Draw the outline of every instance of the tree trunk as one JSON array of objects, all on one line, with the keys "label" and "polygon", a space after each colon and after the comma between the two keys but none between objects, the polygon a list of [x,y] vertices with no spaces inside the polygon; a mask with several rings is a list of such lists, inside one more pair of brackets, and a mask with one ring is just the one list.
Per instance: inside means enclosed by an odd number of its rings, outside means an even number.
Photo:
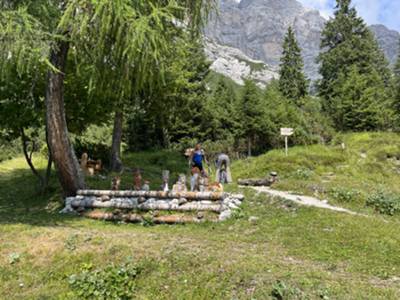
[{"label": "tree trunk", "polygon": [[[150,220],[152,222],[156,224],[177,224],[194,223],[198,223],[206,221],[205,219],[200,219],[196,217],[188,216],[176,215],[154,216],[149,218],[139,214],[130,213],[120,214],[116,214],[108,212],[96,211],[89,211],[87,212],[82,212],[81,216],[97,220],[112,221],[122,221],[136,223],[142,222],[146,220]],[[216,219],[206,220],[209,221],[216,221]]]},{"label": "tree trunk", "polygon": [[115,112],[114,123],[112,141],[111,155],[111,159],[110,163],[111,171],[117,172],[121,171],[123,167],[121,159],[121,150],[123,123],[123,112],[122,110],[118,110]]},{"label": "tree trunk", "polygon": [[251,157],[252,155],[252,144],[251,137],[248,137],[247,139],[248,153],[248,157]]},{"label": "tree trunk", "polygon": [[155,201],[147,201],[143,203],[139,203],[138,198],[118,198],[112,199],[108,201],[104,201],[100,198],[92,197],[84,197],[82,198],[72,198],[71,206],[76,209],[81,208],[104,208],[127,209],[133,209],[143,211],[151,211],[155,210],[164,211],[180,211],[184,212],[191,211],[206,211],[219,212],[223,211],[223,207],[221,202],[211,202],[211,205],[208,200],[206,203],[197,201],[184,203],[185,204],[180,205],[171,199],[161,200],[152,199]]},{"label": "tree trunk", "polygon": [[34,149],[34,144],[33,142],[32,148],[30,153],[29,154],[28,147],[28,143],[29,143],[28,139],[25,134],[25,132],[23,128],[21,128],[20,131],[21,140],[22,144],[22,148],[25,159],[29,166],[32,172],[38,179],[40,188],[43,189],[45,184],[45,180],[37,170],[33,163],[32,158],[33,153]]},{"label": "tree trunk", "polygon": [[48,136],[47,129],[46,130],[46,142],[48,150],[48,160],[45,177],[44,180],[45,189],[47,189],[49,182],[50,179],[52,166],[53,160],[49,144],[48,140]]},{"label": "tree trunk", "polygon": [[238,185],[245,186],[270,186],[274,183],[273,180],[266,178],[264,179],[239,179],[238,181]]},{"label": "tree trunk", "polygon": [[46,171],[43,177],[36,168],[33,163],[33,153],[35,146],[34,142],[33,142],[31,151],[29,154],[28,148],[28,144],[29,142],[27,137],[26,136],[25,131],[22,127],[20,131],[20,132],[24,156],[33,174],[38,178],[39,184],[40,189],[42,193],[46,191],[47,190],[50,177],[51,173],[52,162],[52,158],[49,150],[48,156],[49,154],[48,161]]},{"label": "tree trunk", "polygon": [[50,61],[54,67],[59,71],[50,70],[48,74],[48,79],[46,95],[46,122],[49,148],[56,168],[60,183],[62,187],[64,196],[74,196],[76,191],[85,187],[84,177],[79,165],[71,143],[70,143],[67,125],[65,115],[63,90],[64,86],[64,75],[69,47],[68,42],[60,41],[51,52],[50,57]]}]

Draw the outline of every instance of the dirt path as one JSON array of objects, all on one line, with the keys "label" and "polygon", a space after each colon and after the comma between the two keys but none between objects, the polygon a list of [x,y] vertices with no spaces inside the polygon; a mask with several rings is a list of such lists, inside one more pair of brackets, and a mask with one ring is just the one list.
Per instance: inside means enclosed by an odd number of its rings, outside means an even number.
[{"label": "dirt path", "polygon": [[274,190],[268,187],[250,187],[260,193],[265,193],[271,196],[280,198],[294,202],[300,205],[309,206],[325,209],[332,210],[332,211],[341,212],[353,215],[362,215],[350,210],[339,207],[333,206],[328,204],[327,201],[322,201],[318,199],[313,197],[297,195],[289,193],[290,192],[280,191]]}]

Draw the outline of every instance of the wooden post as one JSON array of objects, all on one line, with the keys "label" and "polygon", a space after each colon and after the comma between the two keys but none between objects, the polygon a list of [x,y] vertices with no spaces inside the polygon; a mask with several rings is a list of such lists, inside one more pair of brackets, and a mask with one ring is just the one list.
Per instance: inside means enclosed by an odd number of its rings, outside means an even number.
[{"label": "wooden post", "polygon": [[285,153],[287,157],[288,155],[288,136],[285,136]]},{"label": "wooden post", "polygon": [[288,155],[288,137],[294,134],[294,132],[293,128],[281,128],[281,136],[284,136],[285,140],[285,153],[287,157]]}]

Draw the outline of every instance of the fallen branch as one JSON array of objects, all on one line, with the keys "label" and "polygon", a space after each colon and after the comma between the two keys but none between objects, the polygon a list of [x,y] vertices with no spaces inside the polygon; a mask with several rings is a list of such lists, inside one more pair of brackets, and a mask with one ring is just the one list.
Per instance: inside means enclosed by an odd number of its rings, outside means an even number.
[{"label": "fallen branch", "polygon": [[273,182],[271,179],[239,179],[238,182],[239,185],[246,186],[271,186]]}]

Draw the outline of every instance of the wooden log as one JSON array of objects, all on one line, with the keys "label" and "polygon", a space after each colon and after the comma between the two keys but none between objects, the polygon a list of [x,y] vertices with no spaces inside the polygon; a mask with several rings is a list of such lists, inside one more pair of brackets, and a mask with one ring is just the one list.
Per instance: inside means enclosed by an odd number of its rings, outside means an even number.
[{"label": "wooden log", "polygon": [[244,186],[271,186],[273,182],[269,179],[266,178],[262,179],[240,179],[238,180],[238,184]]},{"label": "wooden log", "polygon": [[223,200],[227,197],[227,193],[215,192],[180,192],[170,191],[166,192],[162,191],[122,191],[100,190],[78,190],[77,195],[84,196],[94,196],[101,197],[99,196],[120,197],[136,197],[134,198],[142,197],[147,198],[170,199],[175,199],[184,198],[190,200],[215,200],[213,201]]},{"label": "wooden log", "polygon": [[[88,212],[85,212],[80,215],[89,218],[98,220],[113,221],[122,221],[134,223],[138,223],[144,221],[145,219],[144,217],[138,214],[116,214],[98,211],[92,211]],[[173,215],[169,215],[165,216],[161,216],[153,217],[150,220],[156,224],[178,224],[193,223],[197,223],[204,222],[206,219],[200,219],[196,217],[189,216]]]},{"label": "wooden log", "polygon": [[209,204],[203,204],[199,202],[189,202],[181,205],[180,206],[178,202],[161,200],[159,201],[147,201],[143,203],[139,203],[138,199],[136,198],[129,199],[125,198],[115,198],[108,201],[101,201],[94,197],[78,197],[72,199],[71,204],[72,208],[111,208],[130,209],[134,209],[146,211],[153,210],[185,211],[205,211],[220,212],[224,209],[221,203]]}]

